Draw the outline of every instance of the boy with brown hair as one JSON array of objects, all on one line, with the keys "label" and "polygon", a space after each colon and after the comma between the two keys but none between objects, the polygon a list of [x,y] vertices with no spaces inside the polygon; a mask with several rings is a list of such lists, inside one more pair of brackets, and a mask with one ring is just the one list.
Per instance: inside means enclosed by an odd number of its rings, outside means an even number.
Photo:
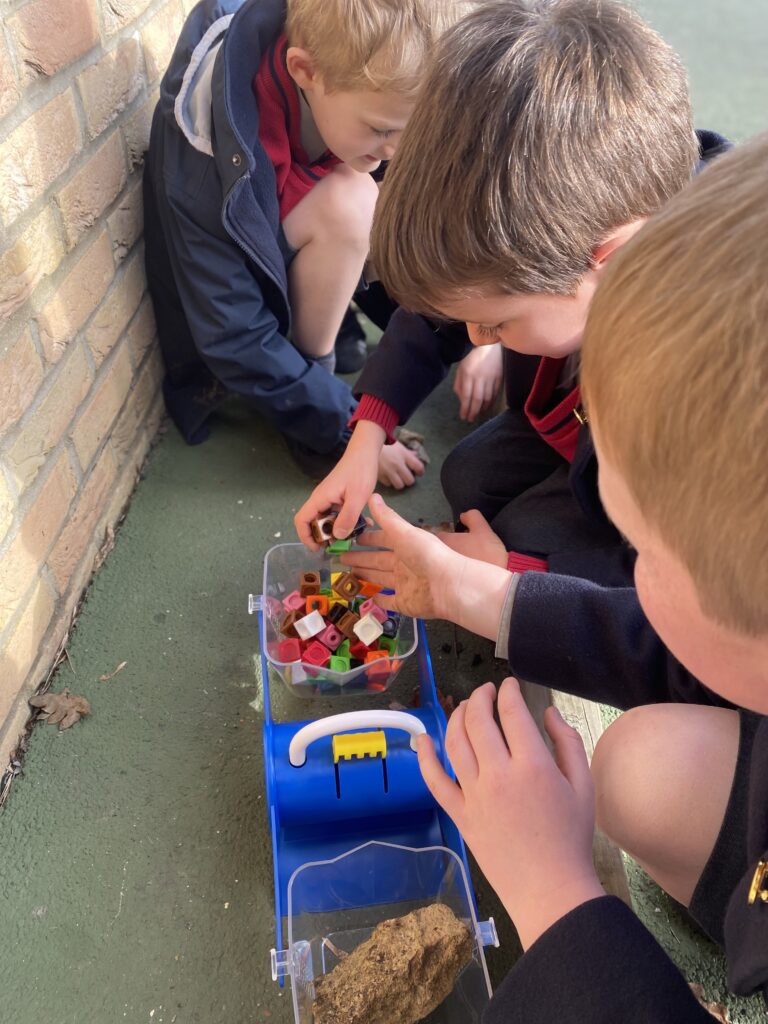
[{"label": "boy with brown hair", "polygon": [[[290,0],[204,0],[191,11],[162,82],[145,171],[146,263],[166,369],[164,392],[168,409],[187,442],[204,441],[211,413],[229,392],[243,396],[279,429],[299,465],[314,476],[327,472],[343,452],[356,403],[347,384],[333,376],[336,340],[368,255],[370,227],[379,188],[370,173],[392,157],[411,111],[424,62],[440,33],[472,7],[469,0]],[[387,484],[407,468],[422,469],[417,457],[398,444],[378,460],[378,479]],[[353,339],[353,358],[365,357],[364,342]],[[344,372],[360,368],[347,361]]]},{"label": "boy with brown hair", "polygon": [[[450,719],[446,745],[459,784],[445,775],[428,740],[420,744],[419,759],[428,787],[455,821],[519,930],[525,953],[497,992],[483,1020],[490,1024],[568,1024],[705,1024],[711,1021],[667,956],[625,905],[602,890],[592,866],[591,847],[596,805],[598,825],[638,861],[726,951],[729,987],[740,996],[761,993],[768,1003],[768,717],[768,414],[768,136],[716,161],[623,249],[606,273],[589,311],[583,355],[583,392],[599,458],[599,490],[607,512],[634,548],[637,593],[655,633],[640,646],[597,625],[590,659],[579,645],[577,613],[558,622],[554,635],[540,622],[538,642],[570,650],[549,660],[547,685],[631,709],[610,726],[598,743],[590,772],[580,738],[551,708],[544,719],[555,755],[551,757],[512,678],[505,681],[498,694],[500,729],[494,721],[495,689],[488,683],[462,703]],[[488,565],[481,586],[477,563],[404,522],[374,495],[371,510],[385,531],[362,539],[386,541],[398,595],[380,601],[418,614],[430,601],[439,614],[464,624],[484,612],[489,637],[500,627],[510,574]],[[683,698],[673,685],[660,686],[656,665],[663,643],[695,677]],[[367,570],[369,578],[392,583],[392,572]],[[583,600],[589,602],[590,583],[582,582]]]},{"label": "boy with brown hair", "polygon": [[[399,310],[355,386],[361,398],[352,439],[342,460],[295,516],[300,539],[312,546],[308,522],[330,505],[341,505],[336,534],[350,530],[374,487],[376,452],[469,348],[501,342],[505,350],[508,410],[473,433],[447,459],[441,478],[454,514],[470,531],[443,538],[460,551],[520,570],[536,569],[618,583],[631,571],[618,537],[603,516],[594,489],[594,454],[582,421],[578,379],[578,351],[589,302],[605,266],[642,223],[688,182],[699,162],[722,150],[721,138],[693,131],[686,75],[674,51],[633,12],[612,0],[508,0],[485,5],[445,34],[383,188],[374,223],[373,260],[388,290],[410,313]],[[440,318],[438,325],[415,314]]]}]

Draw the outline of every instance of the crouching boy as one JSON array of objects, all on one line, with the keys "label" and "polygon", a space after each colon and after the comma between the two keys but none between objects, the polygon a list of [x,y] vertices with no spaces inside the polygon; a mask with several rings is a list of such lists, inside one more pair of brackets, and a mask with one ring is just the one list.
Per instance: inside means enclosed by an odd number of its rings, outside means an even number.
[{"label": "crouching boy", "polygon": [[[204,0],[190,13],[161,86],[145,172],[146,264],[166,368],[164,394],[169,411],[188,443],[206,439],[210,414],[228,392],[243,396],[283,434],[298,465],[314,475],[330,467],[343,452],[355,403],[348,385],[333,376],[335,339],[365,265],[377,186],[370,174],[392,156],[409,116],[423,64],[438,34],[468,8],[464,0],[413,0],[404,6],[379,0],[289,0],[287,8],[278,0]],[[381,481],[416,458],[400,445],[379,463]]]}]

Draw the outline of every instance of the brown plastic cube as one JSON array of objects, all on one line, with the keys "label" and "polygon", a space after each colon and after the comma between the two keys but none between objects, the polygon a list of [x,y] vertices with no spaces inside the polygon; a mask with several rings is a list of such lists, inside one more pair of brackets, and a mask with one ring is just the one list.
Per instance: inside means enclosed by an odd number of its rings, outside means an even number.
[{"label": "brown plastic cube", "polygon": [[315,594],[319,594],[320,590],[320,573],[313,571],[302,573],[300,580],[299,592],[302,597],[306,597]]}]

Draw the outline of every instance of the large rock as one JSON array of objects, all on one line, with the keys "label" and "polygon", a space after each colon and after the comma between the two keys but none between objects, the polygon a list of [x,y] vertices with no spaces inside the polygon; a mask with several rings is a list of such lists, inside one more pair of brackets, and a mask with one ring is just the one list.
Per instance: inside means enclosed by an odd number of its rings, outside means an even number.
[{"label": "large rock", "polygon": [[435,904],[403,916],[380,923],[367,941],[361,944],[329,973],[315,982],[316,996],[313,1006],[314,1024],[416,1024],[440,1004],[452,990],[459,972],[472,958],[473,947],[470,932],[446,905]]}]

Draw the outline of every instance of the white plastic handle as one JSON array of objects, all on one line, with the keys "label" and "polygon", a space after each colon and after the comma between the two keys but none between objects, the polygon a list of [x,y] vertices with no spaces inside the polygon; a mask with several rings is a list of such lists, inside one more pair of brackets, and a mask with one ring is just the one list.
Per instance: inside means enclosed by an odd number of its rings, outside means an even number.
[{"label": "white plastic handle", "polygon": [[306,749],[312,742],[323,737],[352,730],[370,728],[393,728],[402,729],[411,735],[410,748],[416,751],[416,737],[427,732],[424,724],[412,714],[391,710],[364,710],[333,715],[307,724],[294,735],[289,746],[289,761],[293,767],[302,767],[306,761]]}]

